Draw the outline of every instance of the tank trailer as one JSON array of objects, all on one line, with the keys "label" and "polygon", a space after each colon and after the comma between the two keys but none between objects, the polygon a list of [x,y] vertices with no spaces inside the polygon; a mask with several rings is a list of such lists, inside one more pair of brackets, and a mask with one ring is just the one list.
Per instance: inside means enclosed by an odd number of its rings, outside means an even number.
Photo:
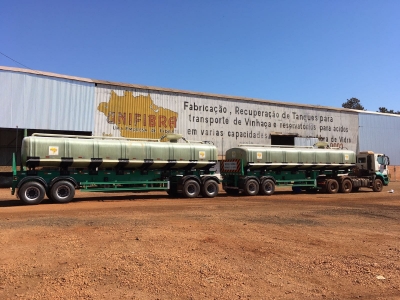
[{"label": "tank trailer", "polygon": [[[170,195],[191,198],[196,197],[200,194],[204,197],[213,198],[218,194],[220,181],[214,174],[213,168],[217,163],[217,149],[211,142],[177,141],[183,137],[179,135],[168,135],[159,139],[140,139],[63,135],[41,134],[34,134],[23,139],[21,150],[21,167],[17,172],[15,154],[13,158],[13,179],[11,191],[13,196],[17,190],[17,196],[27,204],[39,204],[46,196],[55,202],[64,203],[70,202],[74,198],[76,190],[92,192],[120,192],[149,191],[164,190]],[[161,142],[165,138],[170,142]]]},{"label": "tank trailer", "polygon": [[319,191],[332,194],[339,192],[347,193],[357,191],[361,188],[370,188],[376,192],[380,192],[389,183],[388,172],[389,158],[383,154],[378,154],[371,151],[361,152],[356,155],[353,151],[338,149],[303,147],[298,148],[283,146],[244,145],[227,150],[225,160],[221,161],[222,188],[229,194],[237,194],[242,193],[249,196],[260,194],[265,195],[273,195],[276,186],[286,185],[292,186],[293,192],[308,191]]},{"label": "tank trailer", "polygon": [[[76,190],[91,192],[127,192],[164,190],[171,196],[182,196],[190,199],[199,196],[212,198],[218,195],[220,180],[215,174],[215,167],[217,163],[217,149],[211,142],[197,142],[185,140],[181,135],[171,134],[158,139],[143,139],[44,134],[34,134],[23,139],[21,150],[21,168],[17,171],[15,154],[13,158],[13,179],[11,192],[27,204],[39,204],[45,196],[57,203],[68,203],[74,198]],[[276,186],[292,186],[293,192],[308,191],[319,191],[333,194],[339,192],[347,193],[357,191],[361,188],[369,188],[378,193],[389,183],[388,173],[389,157],[369,151],[361,152],[357,155],[353,151],[340,149],[255,145],[240,145],[227,150],[225,160],[221,161],[222,186],[228,194],[263,195],[273,195]],[[168,142],[161,142],[165,138]]]}]

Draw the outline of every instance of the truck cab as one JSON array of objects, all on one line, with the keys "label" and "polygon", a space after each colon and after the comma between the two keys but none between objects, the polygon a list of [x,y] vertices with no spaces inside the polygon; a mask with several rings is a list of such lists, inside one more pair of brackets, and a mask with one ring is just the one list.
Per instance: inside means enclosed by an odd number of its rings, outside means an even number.
[{"label": "truck cab", "polygon": [[365,151],[358,153],[357,157],[356,166],[361,174],[367,175],[379,173],[388,176],[389,172],[388,166],[390,163],[389,157],[384,154],[376,153],[372,151]]}]

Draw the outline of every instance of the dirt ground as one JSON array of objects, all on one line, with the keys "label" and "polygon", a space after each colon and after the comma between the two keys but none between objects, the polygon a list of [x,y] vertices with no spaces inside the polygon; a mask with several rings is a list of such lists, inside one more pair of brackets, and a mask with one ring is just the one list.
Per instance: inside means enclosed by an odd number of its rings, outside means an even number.
[{"label": "dirt ground", "polygon": [[217,199],[171,199],[165,193],[107,194],[94,194],[77,192],[76,199],[68,204],[54,204],[46,200],[38,206],[27,206],[10,194],[10,189],[0,189],[0,299],[400,299],[400,182],[395,182],[378,194],[366,189],[354,194],[294,194],[288,189],[278,189],[274,196],[234,197],[221,192]]}]

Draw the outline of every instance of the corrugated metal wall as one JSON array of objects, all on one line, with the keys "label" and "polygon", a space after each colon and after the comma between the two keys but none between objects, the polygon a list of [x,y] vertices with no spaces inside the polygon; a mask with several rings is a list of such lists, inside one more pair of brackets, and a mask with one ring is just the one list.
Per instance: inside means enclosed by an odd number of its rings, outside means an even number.
[{"label": "corrugated metal wall", "polygon": [[[271,134],[289,134],[310,140],[316,137],[323,138],[331,147],[343,147],[352,150],[371,150],[384,153],[390,156],[392,165],[400,165],[400,139],[396,138],[400,127],[400,117],[383,114],[351,111],[343,109],[328,108],[226,96],[121,84],[113,83],[30,70],[0,67],[0,128],[25,128],[32,129],[93,132],[97,135],[130,136],[139,137],[140,129],[146,137],[158,138],[169,131],[180,133],[190,140],[208,140],[214,142],[222,155],[229,148],[241,143],[250,143],[271,144]],[[297,145],[305,141],[296,141]]]},{"label": "corrugated metal wall", "polygon": [[359,151],[363,151],[370,150],[388,155],[390,158],[391,165],[400,165],[400,140],[399,136],[400,124],[400,116],[384,114],[378,114],[364,113],[360,112],[359,117]]},{"label": "corrugated metal wall", "polygon": [[4,70],[0,70],[0,81],[2,88],[0,88],[0,101],[1,105],[0,114],[0,127],[9,128],[28,128],[58,130],[85,131],[93,131],[94,119],[94,83],[85,82],[60,78],[55,78],[34,74],[16,72]]}]

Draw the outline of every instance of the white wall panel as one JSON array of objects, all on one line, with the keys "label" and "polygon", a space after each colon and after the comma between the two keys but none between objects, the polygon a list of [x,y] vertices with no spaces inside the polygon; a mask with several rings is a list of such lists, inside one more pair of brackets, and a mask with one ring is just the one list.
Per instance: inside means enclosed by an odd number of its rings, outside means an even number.
[{"label": "white wall panel", "polygon": [[0,84],[2,88],[0,90],[0,127],[13,128],[17,127],[24,128],[58,130],[85,131],[93,131],[94,117],[94,83],[85,82],[60,78],[54,78],[40,75],[0,70]]},{"label": "white wall panel", "polygon": [[[337,109],[310,107],[272,103],[267,101],[251,101],[231,98],[215,97],[211,95],[201,95],[174,92],[140,89],[128,87],[121,87],[98,84],[96,88],[96,106],[94,135],[157,138],[169,131],[182,134],[188,140],[206,140],[214,142],[219,149],[220,156],[229,148],[234,147],[241,143],[250,144],[271,144],[271,134],[277,133],[284,134],[294,134],[300,137],[321,137],[333,147],[343,147],[355,151],[357,147],[358,131],[358,113]],[[176,126],[171,128],[169,123],[157,124],[157,120],[168,119],[176,117]]]},{"label": "white wall panel", "polygon": [[359,116],[359,150],[362,151],[371,150],[378,153],[383,153],[389,156],[391,161],[391,165],[400,165],[400,140],[399,136],[400,134],[400,116],[384,114],[360,113]]}]

